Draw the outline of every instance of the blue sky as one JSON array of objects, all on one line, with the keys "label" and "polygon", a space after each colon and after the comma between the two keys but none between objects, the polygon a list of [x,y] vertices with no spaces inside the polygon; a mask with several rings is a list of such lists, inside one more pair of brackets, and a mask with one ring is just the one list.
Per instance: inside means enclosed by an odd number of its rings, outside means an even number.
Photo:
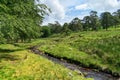
[{"label": "blue sky", "polygon": [[120,9],[120,0],[41,0],[41,2],[47,5],[52,11],[53,12],[48,15],[50,16],[45,16],[45,18],[43,24],[52,23],[54,23],[54,21],[58,21],[62,24],[66,22],[70,22],[73,18],[77,17],[81,19],[85,16],[89,15],[89,12],[92,10],[94,10],[98,12],[98,15],[103,12],[106,11],[113,12],[117,10],[118,9]]}]

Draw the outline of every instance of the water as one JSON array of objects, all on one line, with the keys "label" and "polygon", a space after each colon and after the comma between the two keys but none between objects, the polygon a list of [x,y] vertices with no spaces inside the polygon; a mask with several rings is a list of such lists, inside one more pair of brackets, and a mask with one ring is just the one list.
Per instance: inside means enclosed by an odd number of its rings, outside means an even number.
[{"label": "water", "polygon": [[55,58],[50,56],[46,54],[41,54],[43,53],[36,48],[38,47],[35,47],[31,48],[31,51],[44,57],[54,62],[54,63],[62,65],[71,70],[73,70],[77,72],[77,73],[81,75],[82,74],[87,78],[93,78],[95,80],[120,80],[120,77],[119,79],[115,77],[114,77],[111,75],[106,73],[100,72],[90,69],[81,67],[75,64],[69,63],[67,61]]}]

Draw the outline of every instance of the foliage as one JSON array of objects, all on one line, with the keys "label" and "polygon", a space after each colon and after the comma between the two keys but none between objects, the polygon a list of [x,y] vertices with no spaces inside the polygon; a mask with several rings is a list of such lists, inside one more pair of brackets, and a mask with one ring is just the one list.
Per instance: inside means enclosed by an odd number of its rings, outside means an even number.
[{"label": "foliage", "polygon": [[60,23],[57,21],[56,20],[54,24],[50,23],[49,22],[48,27],[50,27],[51,31],[51,33],[54,33],[52,34],[56,33],[55,34],[60,33],[62,28]]},{"label": "foliage", "polygon": [[120,19],[117,12],[113,12],[113,15],[112,20],[113,18],[112,23],[115,27],[116,28],[118,24],[119,26],[120,22]]},{"label": "foliage", "polygon": [[25,42],[23,41],[30,40],[36,38],[38,38],[40,35],[40,24],[41,24],[44,17],[42,17],[48,13],[46,13],[47,9],[47,8],[48,7],[43,4],[36,4],[35,6],[34,0],[22,0],[18,1],[14,0],[3,0],[1,1],[0,2],[0,12],[1,10],[0,15],[0,32],[2,35],[2,36],[0,35],[3,39],[4,41],[5,39],[7,43],[19,42],[20,41]]},{"label": "foliage", "polygon": [[69,24],[68,23],[64,23],[63,27],[62,28],[62,32],[66,34],[64,35],[68,35],[72,32],[71,31],[69,28]]},{"label": "foliage", "polygon": [[95,11],[91,11],[90,14],[90,18],[91,22],[90,20],[91,24],[92,28],[91,26],[92,30],[97,30],[97,27],[99,27],[98,23],[99,25],[99,20],[97,14],[97,12]]},{"label": "foliage", "polygon": [[78,31],[82,31],[83,29],[82,30],[81,20],[80,19],[76,17],[77,18],[75,18],[70,22],[69,27],[70,30],[73,31],[77,32]]},{"label": "foliage", "polygon": [[51,35],[51,31],[50,27],[44,26],[43,26],[41,31],[42,31],[43,34],[42,35],[43,38],[48,37]]},{"label": "foliage", "polygon": [[106,29],[107,31],[108,27],[110,27],[112,24],[111,25],[112,21],[112,16],[110,12],[105,12],[101,14],[101,23],[103,27],[103,29]]},{"label": "foliage", "polygon": [[68,34],[68,36],[71,32],[71,31],[75,32],[84,31],[92,31],[90,30],[95,31],[97,31],[102,29],[106,29],[106,30],[111,27],[115,27],[115,28],[119,27],[120,23],[120,19],[119,14],[120,14],[120,10],[118,9],[117,11],[112,13],[108,12],[103,12],[100,17],[98,17],[97,12],[98,11],[92,11],[91,10],[90,15],[86,16],[82,19],[77,18],[77,17],[73,19],[70,23],[64,23],[62,27],[58,21],[55,22],[55,24],[49,23],[48,25],[51,29],[51,31],[53,34],[56,33],[54,34],[58,33],[56,34],[63,32],[64,34]]},{"label": "foliage", "polygon": [[91,20],[90,16],[86,16],[83,18],[83,22],[82,26],[83,24],[83,29],[84,31],[88,31],[91,30]]},{"label": "foliage", "polygon": [[83,24],[82,22],[83,26],[83,30],[87,31],[94,30],[94,31],[99,30],[100,24],[99,19],[97,15],[97,12],[95,11],[91,11],[90,14],[90,16],[85,16],[83,19]]}]

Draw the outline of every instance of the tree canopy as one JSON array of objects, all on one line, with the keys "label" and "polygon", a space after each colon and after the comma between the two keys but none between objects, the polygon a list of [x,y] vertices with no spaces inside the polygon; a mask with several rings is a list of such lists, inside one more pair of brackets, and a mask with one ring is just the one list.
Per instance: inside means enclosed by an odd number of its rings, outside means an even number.
[{"label": "tree canopy", "polygon": [[0,3],[0,43],[7,43],[22,42],[31,41],[31,39],[35,39],[41,37],[46,37],[52,34],[63,33],[68,34],[73,31],[73,32],[84,31],[94,30],[94,31],[98,30],[102,28],[102,29],[106,29],[106,30],[110,27],[115,27],[120,25],[120,9],[113,13],[107,12],[103,12],[100,16],[100,18],[97,14],[97,11],[91,11],[89,15],[84,17],[83,19],[79,19],[78,17],[74,18],[73,19],[70,23],[64,23],[63,26],[57,21],[54,22],[56,23],[50,23],[46,26],[45,27],[41,27],[41,25],[43,21],[45,15],[49,15],[48,14],[47,12],[51,12],[49,8],[46,5],[42,4],[38,4],[34,3],[41,0],[1,0]]},{"label": "tree canopy", "polygon": [[110,12],[103,12],[101,15],[101,23],[103,27],[103,29],[106,29],[107,31],[108,27],[110,27],[112,25],[112,21],[111,23],[112,19],[111,21],[112,16]]},{"label": "tree canopy", "polygon": [[46,5],[42,4],[35,4],[35,1],[33,0],[1,0],[0,3],[0,34],[1,32],[0,38],[6,42],[10,43],[13,42],[23,41],[30,40],[36,38],[40,36],[40,25],[42,22],[44,18],[44,15],[48,14],[46,12],[49,10]]},{"label": "tree canopy", "polygon": [[69,25],[69,29],[72,31],[82,31],[82,27],[81,20],[80,19],[76,17],[77,18],[75,18],[71,21]]}]

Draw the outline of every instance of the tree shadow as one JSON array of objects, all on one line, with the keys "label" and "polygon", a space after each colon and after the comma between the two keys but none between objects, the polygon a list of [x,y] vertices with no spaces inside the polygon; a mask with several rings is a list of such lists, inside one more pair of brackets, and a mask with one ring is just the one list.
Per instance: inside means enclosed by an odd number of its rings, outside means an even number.
[{"label": "tree shadow", "polygon": [[4,53],[8,53],[17,51],[24,50],[22,49],[17,49],[13,50],[7,49],[0,49],[0,52]]},{"label": "tree shadow", "polygon": [[10,50],[4,49],[0,49],[0,52],[6,53],[5,52],[7,53],[12,52],[14,52],[14,50]]},{"label": "tree shadow", "polygon": [[19,59],[18,56],[13,55],[6,53],[0,53],[0,63],[2,59],[3,60],[7,60],[5,61],[11,60],[9,61],[14,61]]}]

